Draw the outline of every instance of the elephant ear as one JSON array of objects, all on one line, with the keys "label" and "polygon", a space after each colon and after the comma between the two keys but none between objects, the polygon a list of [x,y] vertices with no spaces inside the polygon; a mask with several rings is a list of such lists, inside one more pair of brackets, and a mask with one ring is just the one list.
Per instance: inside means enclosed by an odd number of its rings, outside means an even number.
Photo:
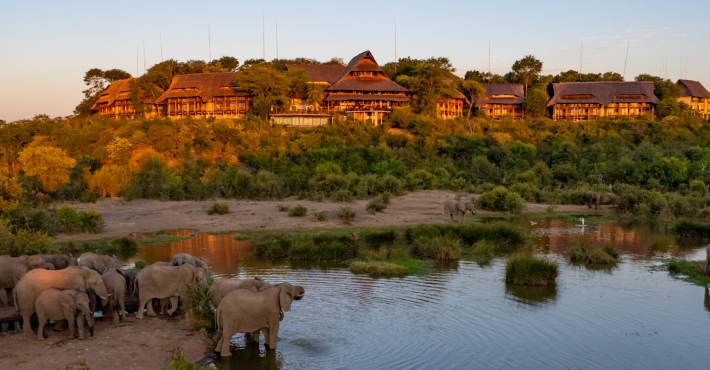
[{"label": "elephant ear", "polygon": [[291,287],[283,286],[280,290],[279,296],[280,306],[283,310],[287,312],[291,310],[291,304],[293,300],[293,296]]},{"label": "elephant ear", "polygon": [[76,312],[76,307],[74,298],[72,294],[66,293],[68,294],[61,294],[59,298],[59,303],[64,307],[68,309],[72,312]]}]

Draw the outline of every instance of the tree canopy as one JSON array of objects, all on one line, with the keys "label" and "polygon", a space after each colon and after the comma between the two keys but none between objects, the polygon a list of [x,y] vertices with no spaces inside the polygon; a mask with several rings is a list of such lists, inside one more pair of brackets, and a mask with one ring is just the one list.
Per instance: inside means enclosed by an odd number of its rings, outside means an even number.
[{"label": "tree canopy", "polygon": [[542,70],[543,63],[531,55],[528,55],[517,61],[512,65],[511,69],[517,81],[523,84],[527,93],[528,88],[539,75]]}]

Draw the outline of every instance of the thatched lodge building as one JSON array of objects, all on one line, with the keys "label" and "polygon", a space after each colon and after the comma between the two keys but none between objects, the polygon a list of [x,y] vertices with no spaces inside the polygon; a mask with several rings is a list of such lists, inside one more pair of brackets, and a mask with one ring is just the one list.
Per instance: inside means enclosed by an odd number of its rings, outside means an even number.
[{"label": "thatched lodge building", "polygon": [[249,109],[252,99],[249,93],[238,88],[235,82],[238,72],[219,72],[217,73],[199,73],[174,76],[168,89],[156,100],[157,104],[165,106],[164,111],[169,118],[192,117],[238,118],[244,116]]},{"label": "thatched lodge building", "polygon": [[698,81],[679,79],[676,83],[680,91],[680,95],[677,100],[688,104],[692,110],[697,112],[705,119],[710,119],[710,92]]},{"label": "thatched lodge building", "polygon": [[475,110],[479,111],[489,118],[498,120],[504,118],[510,118],[518,120],[523,118],[524,88],[522,84],[510,84],[488,83],[482,83],[481,85],[485,90],[486,94],[485,98],[478,98],[473,102]]},{"label": "thatched lodge building", "polygon": [[579,82],[553,83],[554,95],[547,104],[548,109],[551,109],[553,120],[589,120],[607,117],[638,116],[648,114],[654,114],[656,105],[660,102],[654,93],[654,86],[652,82],[632,82],[600,81],[598,82]]},{"label": "thatched lodge building", "polygon": [[381,124],[384,118],[395,108],[405,107],[409,105],[410,100],[407,95],[408,90],[387,77],[369,50],[359,54],[352,59],[337,80],[330,86],[325,89],[324,105],[328,112],[339,112],[352,115],[355,120],[371,122],[376,125]]},{"label": "thatched lodge building", "polygon": [[[131,101],[131,90],[137,82],[137,78],[129,78],[112,82],[105,90],[101,91],[97,100],[90,109],[95,112],[103,116],[115,118],[134,118],[137,113]],[[155,103],[155,99],[151,93],[140,88],[138,91],[140,101],[143,103],[144,112],[142,113],[147,117],[153,117],[160,114],[158,107]],[[156,86],[155,90],[162,94],[162,90]]]}]

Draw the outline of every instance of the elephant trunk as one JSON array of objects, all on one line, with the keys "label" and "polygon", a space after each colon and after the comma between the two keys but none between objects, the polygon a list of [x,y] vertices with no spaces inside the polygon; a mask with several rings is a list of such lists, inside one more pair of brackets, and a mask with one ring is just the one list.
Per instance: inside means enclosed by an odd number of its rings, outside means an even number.
[{"label": "elephant trunk", "polygon": [[86,307],[87,308],[83,311],[84,317],[86,321],[89,328],[89,332],[91,337],[93,337],[94,329],[93,315],[93,311],[92,311]]}]

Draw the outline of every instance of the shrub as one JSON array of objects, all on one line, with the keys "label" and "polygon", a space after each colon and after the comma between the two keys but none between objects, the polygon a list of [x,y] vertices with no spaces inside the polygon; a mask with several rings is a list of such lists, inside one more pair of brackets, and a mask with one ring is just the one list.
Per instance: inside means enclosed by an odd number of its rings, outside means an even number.
[{"label": "shrub", "polygon": [[386,174],[380,178],[378,182],[378,187],[379,193],[383,193],[387,192],[396,195],[402,195],[404,192],[404,187],[401,181],[394,176],[390,174]]},{"label": "shrub", "polygon": [[438,179],[432,174],[428,171],[423,169],[418,169],[409,173],[405,176],[406,186],[408,190],[430,189],[434,189],[438,187]]},{"label": "shrub", "polygon": [[379,199],[374,199],[368,203],[366,207],[367,212],[374,215],[375,214],[382,211],[386,208],[386,204],[382,203]]},{"label": "shrub", "polygon": [[462,244],[460,240],[453,236],[448,235],[443,237],[421,238],[415,241],[415,244],[413,249],[415,256],[424,259],[433,259],[442,261],[449,260],[456,260],[461,258]]},{"label": "shrub", "polygon": [[327,220],[327,215],[325,211],[313,211],[313,218],[318,221],[323,221]]},{"label": "shrub", "polygon": [[229,205],[224,203],[215,203],[208,207],[208,208],[206,212],[210,215],[219,214],[217,215],[222,215],[230,213]]},{"label": "shrub", "polygon": [[141,260],[138,260],[134,262],[135,269],[140,270],[147,266],[147,264],[145,261]]},{"label": "shrub", "polygon": [[291,217],[301,217],[305,216],[308,212],[307,208],[300,205],[298,205],[288,210],[288,215]]},{"label": "shrub", "polygon": [[86,212],[78,212],[81,220],[81,229],[83,232],[98,233],[102,231],[104,227],[104,223],[102,215],[95,210],[90,210]]},{"label": "shrub", "polygon": [[277,207],[280,212],[285,212],[289,211],[290,207],[290,206],[283,204],[278,204]]},{"label": "shrub", "polygon": [[506,273],[505,275],[506,283],[518,285],[522,285],[539,286],[555,284],[556,278],[558,274],[558,264],[531,256],[525,255],[518,255],[510,257],[506,264]]},{"label": "shrub", "polygon": [[350,264],[349,270],[356,274],[361,273],[365,273],[372,276],[396,276],[405,275],[410,271],[407,267],[388,262],[380,261],[370,261],[366,262],[362,261],[355,261]]},{"label": "shrub", "polygon": [[78,212],[73,208],[66,206],[62,206],[57,212],[57,220],[59,224],[60,231],[67,232],[80,232],[82,229],[82,221]]},{"label": "shrub", "polygon": [[185,313],[192,321],[195,326],[199,329],[203,329],[209,331],[214,328],[214,324],[215,310],[212,304],[209,292],[209,286],[195,283],[188,286],[185,296],[181,297],[183,304],[183,309]]},{"label": "shrub", "polygon": [[479,240],[474,244],[472,249],[471,254],[472,259],[480,264],[488,264],[496,256],[497,252],[495,244],[487,240]]},{"label": "shrub", "polygon": [[343,207],[338,213],[337,215],[340,220],[346,225],[350,225],[354,219],[356,215],[354,211],[347,207]]},{"label": "shrub", "polygon": [[138,249],[138,244],[135,239],[128,237],[122,237],[112,241],[111,244],[115,252],[111,253],[104,253],[107,254],[115,254],[119,259],[124,261],[132,257],[137,253]]},{"label": "shrub", "polygon": [[607,245],[603,248],[585,244],[577,244],[570,249],[569,256],[570,262],[575,263],[581,263],[587,265],[612,265],[617,263],[618,252],[611,245]]},{"label": "shrub", "polygon": [[15,257],[22,255],[28,255],[46,253],[58,253],[58,249],[54,245],[50,236],[43,232],[36,232],[25,230],[18,230],[16,234],[12,233],[10,227],[0,218],[0,255],[7,255]]},{"label": "shrub", "polygon": [[676,223],[676,225],[671,229],[678,235],[684,237],[695,237],[710,238],[710,224],[697,222],[692,220],[686,219],[682,219]]},{"label": "shrub", "polygon": [[478,201],[478,206],[482,209],[493,211],[509,212],[514,213],[520,213],[524,206],[524,200],[516,193],[510,191],[504,187],[497,187],[492,190],[481,195]]},{"label": "shrub", "polygon": [[340,202],[351,202],[353,201],[353,197],[350,191],[346,189],[339,189],[333,193],[333,197],[335,201]]}]

